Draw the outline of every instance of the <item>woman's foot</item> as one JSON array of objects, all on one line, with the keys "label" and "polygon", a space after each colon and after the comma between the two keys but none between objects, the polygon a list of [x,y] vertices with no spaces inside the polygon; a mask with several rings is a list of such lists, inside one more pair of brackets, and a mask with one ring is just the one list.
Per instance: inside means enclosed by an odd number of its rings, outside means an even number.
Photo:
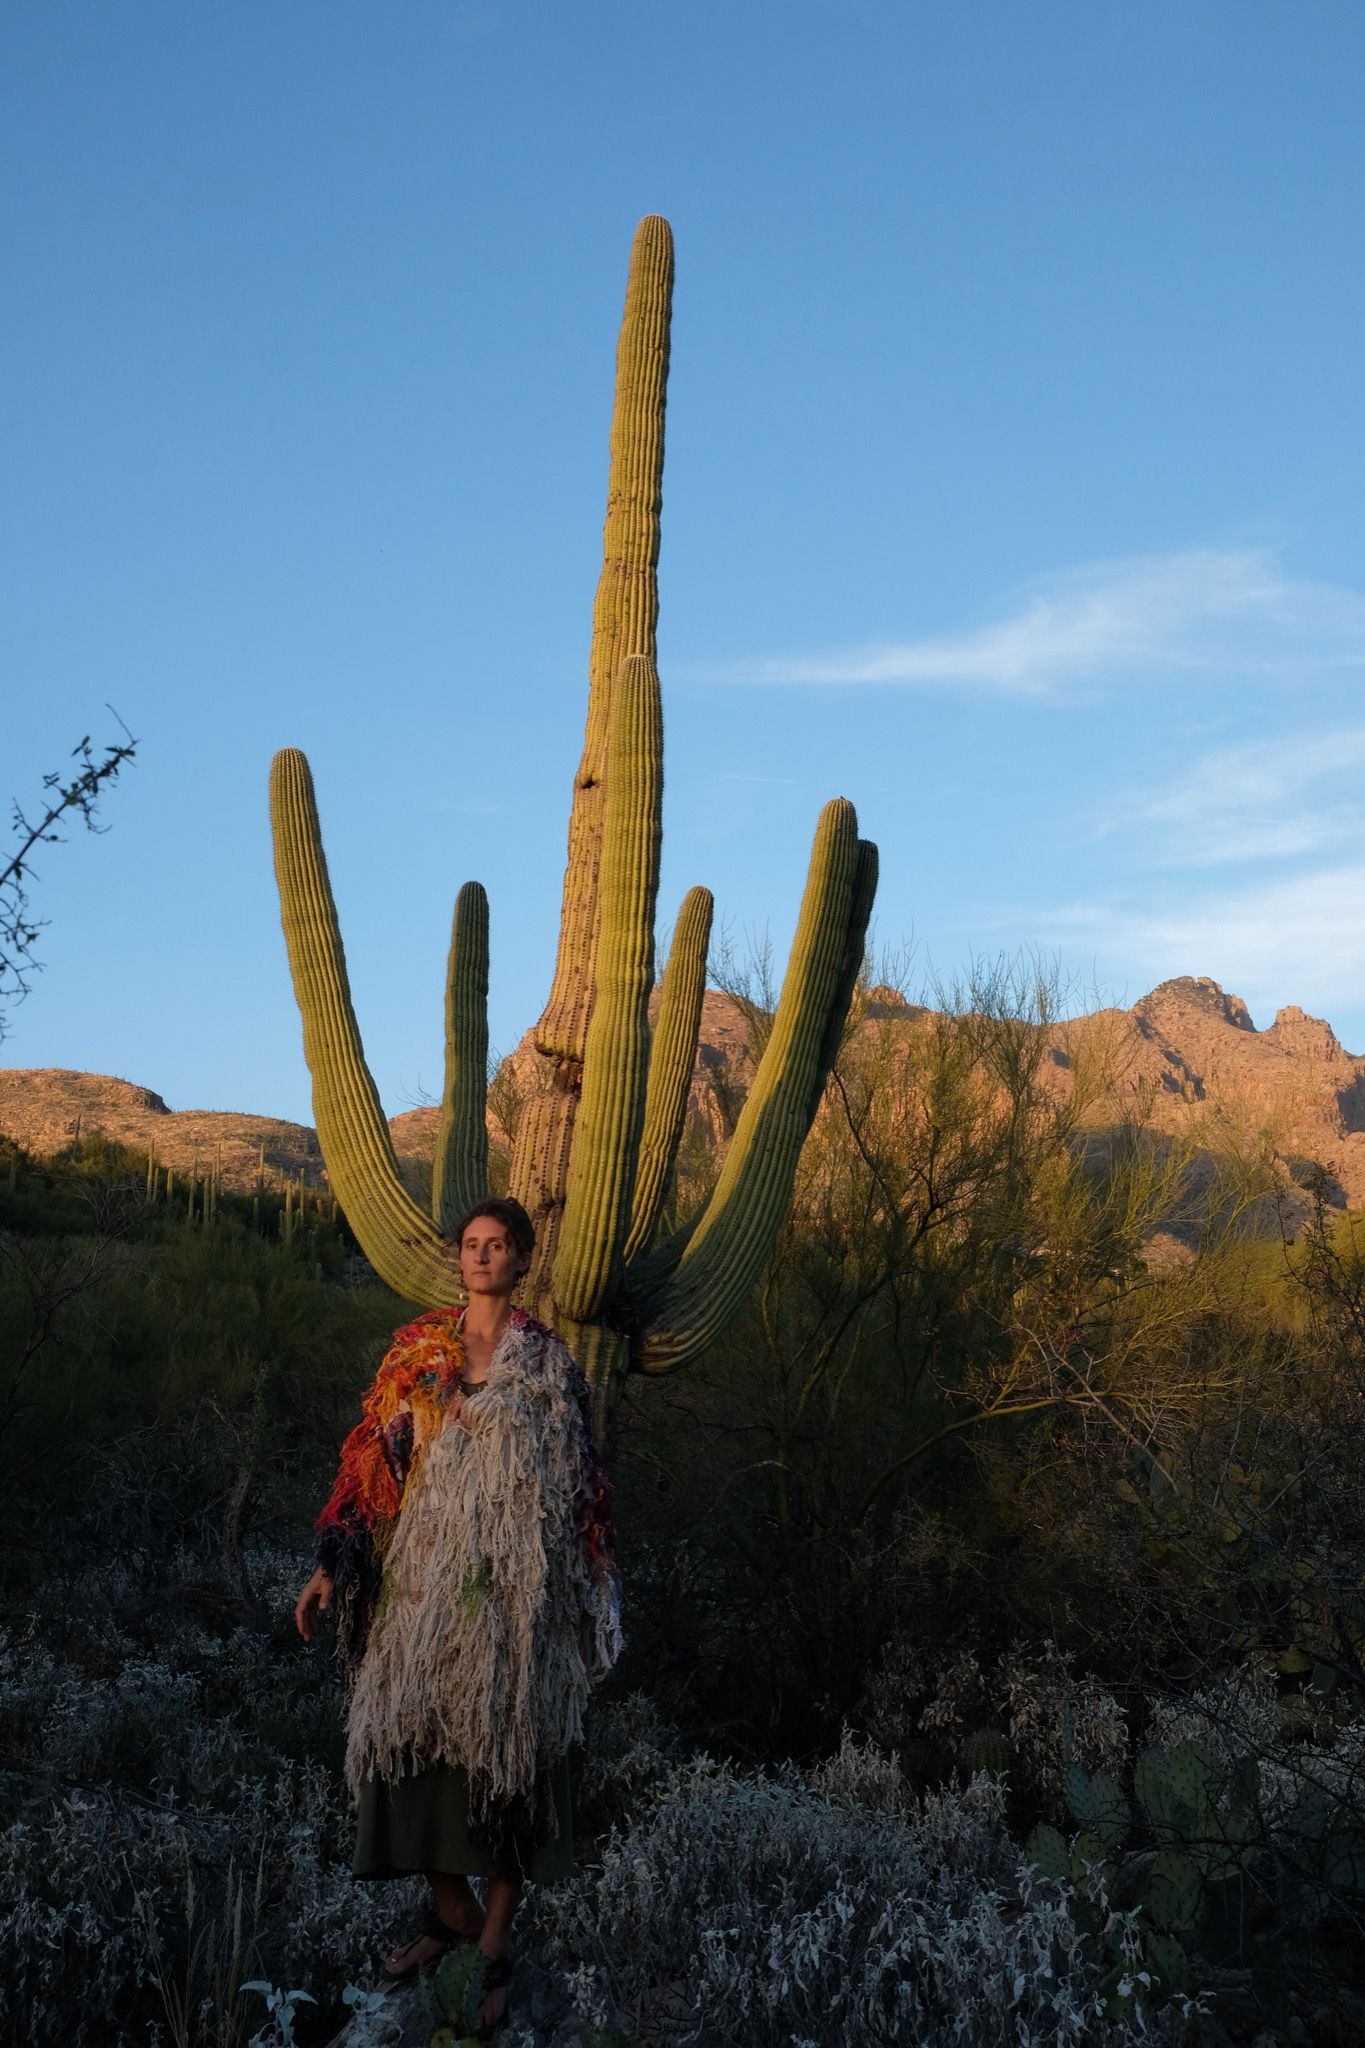
[{"label": "woman's foot", "polygon": [[475,2021],[474,2038],[482,2043],[493,2041],[506,2016],[509,1985],[512,1967],[510,1957],[503,1955],[486,1958],[483,1965],[482,1982],[483,1993]]},{"label": "woman's foot", "polygon": [[419,1932],[386,1956],[382,1965],[382,1974],[390,1982],[405,1981],[439,1959],[454,1945],[461,1942],[476,1942],[482,1927],[482,1915],[475,1909],[456,1910],[452,1922],[432,1911],[425,1916]]}]

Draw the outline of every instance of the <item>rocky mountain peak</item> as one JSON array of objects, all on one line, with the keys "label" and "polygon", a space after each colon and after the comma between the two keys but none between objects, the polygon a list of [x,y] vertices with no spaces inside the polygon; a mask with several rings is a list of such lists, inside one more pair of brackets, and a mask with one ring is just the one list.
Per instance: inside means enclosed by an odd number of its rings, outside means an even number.
[{"label": "rocky mountain peak", "polygon": [[1141,1013],[1158,1006],[1164,1001],[1177,1003],[1215,1016],[1237,1029],[1254,1032],[1255,1026],[1246,1005],[1240,997],[1225,990],[1209,976],[1181,976],[1162,981],[1133,1007]]},{"label": "rocky mountain peak", "polygon": [[1327,1021],[1310,1015],[1296,1005],[1287,1005],[1278,1010],[1273,1024],[1264,1035],[1285,1050],[1319,1060],[1341,1060],[1347,1057],[1334,1031]]}]

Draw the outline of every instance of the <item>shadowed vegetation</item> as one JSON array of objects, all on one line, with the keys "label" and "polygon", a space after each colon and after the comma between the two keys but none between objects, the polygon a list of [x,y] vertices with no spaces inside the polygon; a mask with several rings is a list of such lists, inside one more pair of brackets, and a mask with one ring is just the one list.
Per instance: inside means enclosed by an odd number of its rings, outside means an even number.
[{"label": "shadowed vegetation", "polygon": [[[1357,1454],[1365,1373],[1365,1231],[1312,1190],[1290,1210],[1259,1146],[1187,1145],[1105,1117],[1103,1065],[1060,1095],[1042,1066],[1051,991],[990,975],[943,1011],[898,1011],[862,992],[801,1160],[793,1206],[749,1306],[693,1367],[628,1382],[615,1458],[630,1647],[598,1710],[579,1800],[586,1855],[577,1878],[530,1901],[522,1937],[572,1988],[585,2022],[663,2041],[681,1995],[708,2039],[874,2041],[969,2014],[968,2039],[1132,2040],[1247,2042],[1267,2026],[1330,2042],[1357,2032],[1365,1874],[1365,1492]],[[337,1769],[337,1695],[325,1653],[297,1645],[287,1615],[338,1443],[402,1303],[375,1282],[320,1194],[235,1196],[167,1189],[145,1160],[91,1137],[57,1160],[1,1155],[5,1597],[0,1763],[12,1812],[0,1904],[8,2015],[34,2043],[148,2037],[242,2044],[255,2025],[227,1979],[307,1986],[299,2037],[323,2039],[402,1908],[351,1886]],[[688,1129],[665,1206],[688,1210],[720,1171],[719,1139]]]}]

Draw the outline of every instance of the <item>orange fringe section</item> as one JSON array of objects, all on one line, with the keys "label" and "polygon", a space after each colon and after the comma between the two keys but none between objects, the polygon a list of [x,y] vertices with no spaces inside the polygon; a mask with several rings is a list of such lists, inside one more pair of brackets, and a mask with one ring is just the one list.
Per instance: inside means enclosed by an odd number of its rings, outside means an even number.
[{"label": "orange fringe section", "polygon": [[430,1311],[397,1331],[363,1402],[362,1419],[344,1440],[334,1488],[315,1525],[318,1531],[372,1529],[398,1515],[402,1491],[384,1434],[404,1406],[412,1413],[414,1441],[420,1444],[431,1434],[465,1365],[465,1352],[459,1329],[460,1309]]}]

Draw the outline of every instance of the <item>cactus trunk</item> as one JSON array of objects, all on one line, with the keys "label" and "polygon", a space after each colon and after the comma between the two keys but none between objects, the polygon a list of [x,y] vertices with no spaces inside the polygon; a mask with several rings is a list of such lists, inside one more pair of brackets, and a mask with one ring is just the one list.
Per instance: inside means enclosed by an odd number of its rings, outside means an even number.
[{"label": "cactus trunk", "polygon": [[537,1250],[527,1292],[538,1313],[553,1312],[551,1283],[583,1074],[600,924],[600,874],[605,811],[611,695],[623,662],[632,655],[655,659],[665,406],[674,264],[671,231],[666,221],[651,215],[640,223],[633,244],[623,319],[618,343],[602,568],[594,603],[585,740],[573,791],[558,946],[550,997],[534,1034],[538,1058],[532,1088],[519,1122],[511,1176],[537,1227]]}]

